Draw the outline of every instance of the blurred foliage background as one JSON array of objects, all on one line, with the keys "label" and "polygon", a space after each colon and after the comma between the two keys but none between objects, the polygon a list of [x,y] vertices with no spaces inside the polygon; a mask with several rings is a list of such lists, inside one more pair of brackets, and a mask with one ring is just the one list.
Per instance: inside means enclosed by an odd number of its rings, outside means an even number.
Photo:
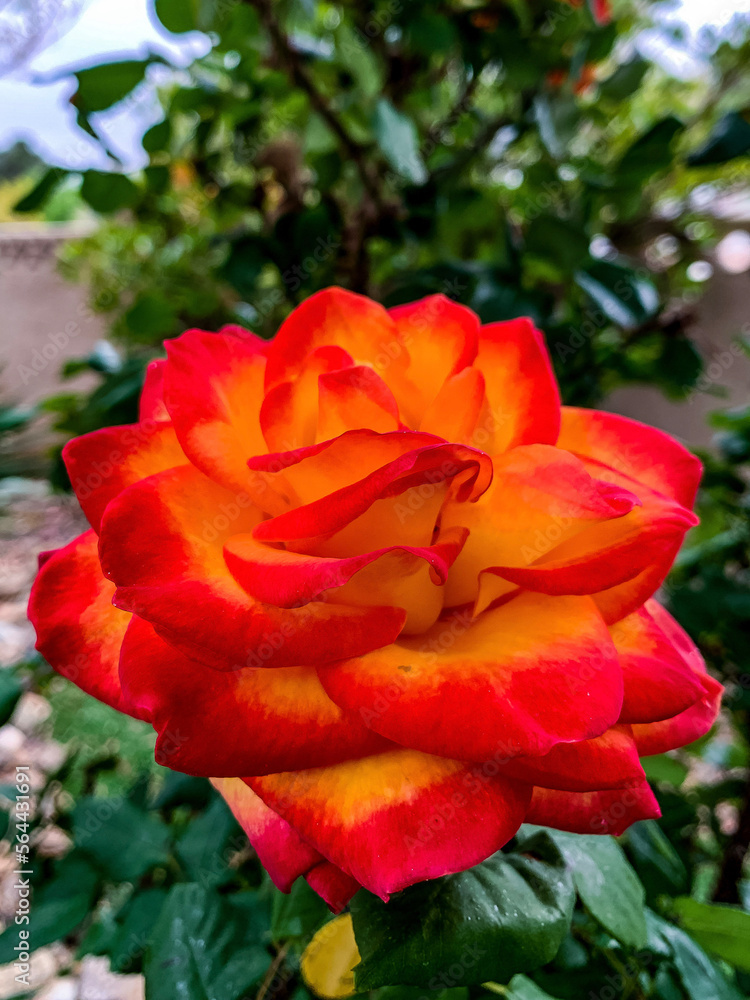
[{"label": "blurred foliage background", "polygon": [[[653,27],[649,3],[545,0],[251,0],[155,0],[154,14],[169,32],[207,32],[211,51],[158,85],[163,118],[142,136],[146,166],[125,173],[96,116],[123,101],[137,102],[158,55],[79,69],[73,102],[80,126],[106,147],[112,169],[78,172],[5,158],[3,170],[13,188],[16,217],[61,219],[94,215],[98,223],[87,236],[63,245],[59,262],[65,276],[86,286],[92,309],[106,317],[110,340],[89,357],[67,362],[62,377],[90,370],[98,383],[87,395],[62,391],[42,405],[66,437],[134,419],[144,366],[166,339],[188,328],[240,323],[269,338],[287,313],[311,292],[335,282],[393,305],[439,291],[472,307],[487,322],[529,314],[545,332],[566,403],[597,406],[618,386],[644,382],[679,400],[705,389],[704,361],[690,336],[709,253],[727,228],[710,208],[717,198],[747,192],[750,179],[750,22],[738,16],[729,31],[701,35],[705,73],[679,79],[636,43]],[[575,879],[577,901],[553,959],[543,951],[517,969],[507,939],[494,938],[510,972],[528,972],[494,991],[513,1000],[595,997],[726,1000],[750,994],[750,889],[746,861],[750,832],[748,749],[750,594],[750,408],[717,412],[695,528],[664,591],[666,601],[727,687],[724,713],[714,732],[690,748],[645,761],[665,818],[633,827],[614,860],[589,843]],[[64,939],[75,955],[107,954],[115,971],[146,972],[151,997],[305,996],[298,969],[301,948],[328,917],[302,883],[288,900],[270,889],[227,810],[204,782],[165,773],[149,761],[151,738],[138,723],[119,720],[33,661],[8,673],[7,719],[24,689],[52,695],[57,707],[49,733],[71,750],[40,796],[39,829],[60,828],[74,848],[39,868],[37,945]],[[5,408],[0,415],[0,434],[11,434],[35,415]],[[209,926],[205,953],[189,959],[193,927]],[[609,908],[589,889],[603,870],[611,880]],[[184,937],[184,955],[172,968],[162,959]],[[736,331],[734,357],[746,353],[748,328]],[[457,982],[440,981],[456,1000],[470,996]],[[64,489],[64,469],[54,460],[50,479]],[[244,974],[229,976],[226,965],[239,953]],[[116,802],[113,818],[101,819],[105,802]]]}]

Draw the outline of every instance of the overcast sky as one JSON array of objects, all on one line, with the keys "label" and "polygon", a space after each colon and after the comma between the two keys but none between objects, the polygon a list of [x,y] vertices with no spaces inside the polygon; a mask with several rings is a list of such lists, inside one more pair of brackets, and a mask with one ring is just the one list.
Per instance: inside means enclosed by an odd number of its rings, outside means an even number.
[{"label": "overcast sky", "polygon": [[[185,65],[208,47],[206,38],[196,33],[174,36],[159,29],[149,12],[151,0],[86,0],[86,7],[69,30],[16,71],[0,78],[0,151],[21,137],[50,163],[81,169],[91,166],[112,167],[96,143],[76,126],[74,109],[67,103],[76,83],[64,70],[122,57],[142,57],[155,50],[177,65]],[[97,118],[97,123],[130,168],[140,167],[144,159],[138,137],[160,116],[152,88],[141,90],[142,98]],[[726,25],[736,13],[750,13],[750,0],[676,0],[661,5],[664,20],[686,23],[693,39],[703,24]],[[701,68],[691,53],[666,43],[663,36],[651,32],[639,46],[648,56],[658,59],[679,75],[690,75]]]},{"label": "overcast sky", "polygon": [[[159,28],[150,14],[150,0],[88,0],[86,7],[68,31],[15,72],[0,78],[0,149],[5,149],[20,137],[49,162],[74,168],[92,166],[112,166],[93,139],[76,126],[74,110],[68,101],[75,88],[75,79],[65,75],[65,70],[125,57],[141,58],[158,51],[176,65],[185,65],[208,48],[207,38],[197,33],[175,36]],[[160,115],[154,95],[146,89],[144,98],[117,111],[96,117],[97,125],[104,128],[109,139],[131,167],[140,165],[139,137]]]}]

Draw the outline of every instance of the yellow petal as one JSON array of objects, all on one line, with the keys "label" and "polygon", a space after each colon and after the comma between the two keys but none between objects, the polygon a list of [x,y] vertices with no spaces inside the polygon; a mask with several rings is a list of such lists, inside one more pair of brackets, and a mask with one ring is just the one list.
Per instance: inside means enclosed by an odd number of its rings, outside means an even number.
[{"label": "yellow petal", "polygon": [[344,914],[325,924],[313,937],[301,958],[301,971],[306,984],[317,996],[332,1000],[343,1000],[356,994],[353,969],[361,961],[354,936],[351,914]]}]

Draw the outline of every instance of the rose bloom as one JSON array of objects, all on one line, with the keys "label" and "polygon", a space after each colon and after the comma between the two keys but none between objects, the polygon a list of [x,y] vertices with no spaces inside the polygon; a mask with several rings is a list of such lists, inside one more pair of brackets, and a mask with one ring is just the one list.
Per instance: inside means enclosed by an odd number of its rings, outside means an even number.
[{"label": "rose bloom", "polygon": [[276,884],[286,892],[300,874],[337,910],[362,886],[386,898],[414,882],[466,869],[497,851],[526,820],[571,831],[618,834],[636,820],[660,815],[638,758],[680,747],[707,732],[717,714],[721,692],[691,640],[653,598],[695,518],[691,511],[701,465],[687,450],[662,432],[610,413],[562,407],[543,337],[528,318],[482,325],[472,311],[439,295],[387,311],[368,299],[334,287],[314,295],[292,313],[270,344],[235,326],[215,334],[193,329],[166,344],[167,358],[148,367],[138,424],[102,429],[69,442],[64,451],[67,470],[92,530],[43,558],[29,604],[40,651],[58,672],[107,704],[154,725],[157,762],[178,771],[213,778]]}]

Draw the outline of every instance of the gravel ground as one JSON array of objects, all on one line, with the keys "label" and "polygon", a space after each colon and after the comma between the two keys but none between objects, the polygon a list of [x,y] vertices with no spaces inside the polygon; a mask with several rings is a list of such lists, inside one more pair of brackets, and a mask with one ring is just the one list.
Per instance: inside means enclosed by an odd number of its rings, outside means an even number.
[{"label": "gravel ground", "polygon": [[[63,546],[88,526],[74,498],[53,493],[46,482],[37,480],[0,479],[0,669],[26,660],[34,650],[34,632],[25,615],[30,589],[36,573],[38,552]],[[113,975],[109,972],[107,959],[89,956],[76,963],[70,950],[59,943],[39,950],[33,955],[31,979],[36,1000],[142,1000],[144,993],[142,977]],[[51,710],[48,701],[37,693],[28,692],[22,696],[10,722],[0,728],[0,784],[15,781],[15,764],[30,765],[32,787],[42,787],[46,775],[59,767],[65,757],[65,747],[39,733]],[[8,841],[0,841],[0,928],[12,919],[16,904],[13,869],[16,865]],[[34,845],[35,853],[51,856],[66,852],[68,845],[66,834],[56,828],[47,828],[43,841]],[[0,967],[0,1000],[19,995],[15,969],[11,966]]]},{"label": "gravel ground", "polygon": [[26,607],[31,586],[37,570],[37,557],[39,552],[64,545],[86,528],[86,522],[74,498],[52,493],[47,482],[36,480],[5,479],[0,482],[0,666],[8,666],[28,656],[34,646],[34,633],[26,617]]}]

